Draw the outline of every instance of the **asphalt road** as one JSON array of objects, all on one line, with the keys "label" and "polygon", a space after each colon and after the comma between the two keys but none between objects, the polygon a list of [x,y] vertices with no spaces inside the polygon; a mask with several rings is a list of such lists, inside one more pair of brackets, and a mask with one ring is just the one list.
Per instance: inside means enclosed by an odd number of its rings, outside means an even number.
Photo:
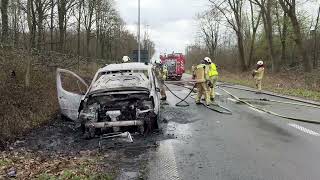
[{"label": "asphalt road", "polygon": [[[165,133],[172,134],[177,138],[161,141],[160,146],[154,151],[149,151],[150,155],[148,175],[149,179],[154,180],[158,179],[173,180],[181,179],[184,180],[194,179],[209,180],[214,179],[239,180],[264,179],[268,180],[273,179],[286,179],[290,180],[313,179],[320,179],[319,161],[320,149],[320,125],[298,122],[276,117],[254,109],[252,109],[245,105],[236,103],[232,98],[218,88],[217,93],[217,103],[229,108],[233,113],[232,115],[220,114],[216,112],[212,111],[201,105],[196,105],[191,97],[186,100],[190,103],[189,107],[181,108],[173,106],[179,101],[167,91],[169,105],[164,105],[163,111],[164,117],[168,122],[165,127]],[[284,115],[303,118],[316,119],[320,120],[320,109],[279,104],[268,102],[258,102],[253,104]],[[285,99],[273,97],[265,95],[260,95],[250,92],[225,88],[229,91],[239,97],[246,98],[267,98],[276,100],[289,101]],[[185,88],[172,85],[168,86],[180,97],[184,97],[189,92]]]}]

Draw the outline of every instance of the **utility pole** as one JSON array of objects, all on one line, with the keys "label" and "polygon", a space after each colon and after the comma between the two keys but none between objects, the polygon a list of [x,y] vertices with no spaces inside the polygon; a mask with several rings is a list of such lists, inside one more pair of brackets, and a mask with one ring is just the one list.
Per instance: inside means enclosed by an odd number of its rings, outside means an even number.
[{"label": "utility pole", "polygon": [[140,36],[140,0],[138,0],[138,62],[140,62],[141,58],[141,53],[140,55],[141,51]]}]

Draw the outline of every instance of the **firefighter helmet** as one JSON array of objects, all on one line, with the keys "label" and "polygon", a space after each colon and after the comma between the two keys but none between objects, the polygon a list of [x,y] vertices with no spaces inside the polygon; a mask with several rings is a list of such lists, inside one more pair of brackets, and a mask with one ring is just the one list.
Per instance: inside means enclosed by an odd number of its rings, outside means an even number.
[{"label": "firefighter helmet", "polygon": [[156,59],[158,60],[155,60],[156,65],[157,64],[161,64],[161,60],[160,59]]},{"label": "firefighter helmet", "polygon": [[257,65],[261,66],[262,65],[265,63],[261,60],[257,62]]},{"label": "firefighter helmet", "polygon": [[130,61],[130,57],[126,56],[123,56],[122,60],[125,64],[126,63]]},{"label": "firefighter helmet", "polygon": [[205,57],[204,60],[208,63],[212,63],[212,61],[209,57]]}]

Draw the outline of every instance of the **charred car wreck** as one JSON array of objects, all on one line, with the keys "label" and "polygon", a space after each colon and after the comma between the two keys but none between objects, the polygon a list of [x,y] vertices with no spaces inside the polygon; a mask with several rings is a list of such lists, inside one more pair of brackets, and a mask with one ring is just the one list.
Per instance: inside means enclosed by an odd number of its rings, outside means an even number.
[{"label": "charred car wreck", "polygon": [[[91,138],[98,134],[114,132],[135,131],[133,132],[148,133],[157,127],[157,121],[159,117],[159,113],[160,107],[158,83],[153,71],[152,65],[141,63],[125,63],[121,64],[112,64],[98,70],[89,87],[84,83],[86,82],[74,73],[70,71],[62,69],[57,69],[57,86],[58,96],[61,113],[68,118],[78,122],[81,126],[87,138]],[[75,77],[88,88],[85,94],[79,94],[67,91],[62,86],[62,80],[61,78],[63,73],[71,74]]]}]

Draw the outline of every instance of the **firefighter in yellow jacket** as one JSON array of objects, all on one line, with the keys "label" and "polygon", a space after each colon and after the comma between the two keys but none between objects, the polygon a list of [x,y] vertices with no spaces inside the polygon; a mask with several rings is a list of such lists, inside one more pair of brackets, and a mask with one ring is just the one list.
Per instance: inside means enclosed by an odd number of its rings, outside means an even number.
[{"label": "firefighter in yellow jacket", "polygon": [[212,60],[208,57],[206,57],[207,61],[209,61],[210,64],[209,77],[211,83],[211,87],[209,87],[210,89],[210,98],[212,102],[214,101],[215,97],[215,89],[217,81],[218,81],[218,77],[219,73],[218,73],[216,64],[212,62]]},{"label": "firefighter in yellow jacket", "polygon": [[262,62],[261,60],[257,62],[257,66],[256,70],[254,70],[252,75],[253,75],[255,81],[256,87],[258,91],[257,93],[261,93],[262,87],[262,82],[264,75],[264,65],[263,60]]},{"label": "firefighter in yellow jacket", "polygon": [[161,100],[166,100],[167,98],[165,90],[164,82],[167,78],[168,74],[167,66],[166,65],[162,65],[160,60],[156,60],[156,64],[155,69],[156,76],[158,80],[160,91],[161,96]]},{"label": "firefighter in yellow jacket", "polygon": [[209,73],[209,61],[206,59],[205,59],[201,61],[201,63],[196,66],[195,66],[193,74],[194,78],[195,76],[196,83],[196,87],[198,92],[197,95],[196,100],[196,104],[201,104],[200,102],[202,95],[204,95],[206,103],[206,105],[210,105],[211,104],[210,97],[209,93],[208,84],[210,84]]}]

